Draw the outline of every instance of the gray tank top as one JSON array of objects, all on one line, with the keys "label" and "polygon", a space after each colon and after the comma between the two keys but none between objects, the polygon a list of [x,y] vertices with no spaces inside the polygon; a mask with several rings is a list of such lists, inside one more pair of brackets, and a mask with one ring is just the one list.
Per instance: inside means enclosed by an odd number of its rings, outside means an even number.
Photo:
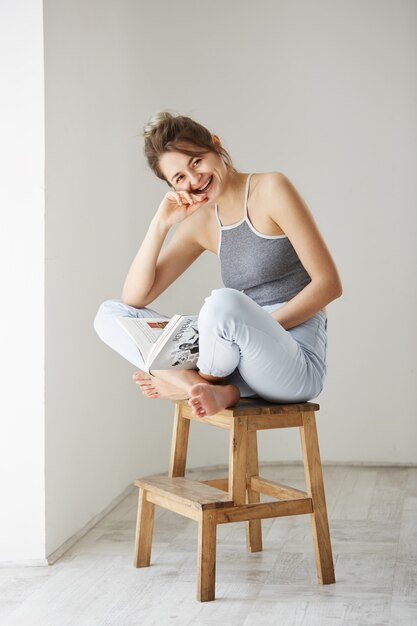
[{"label": "gray tank top", "polygon": [[221,272],[224,286],[236,289],[245,293],[261,306],[283,302],[287,302],[311,282],[311,278],[303,266],[287,235],[266,235],[257,231],[250,222],[248,215],[247,206],[251,174],[249,174],[246,184],[244,211],[244,215],[240,221],[234,224],[226,226],[222,225],[219,217],[217,202],[214,207],[220,230],[218,253],[221,264]]}]

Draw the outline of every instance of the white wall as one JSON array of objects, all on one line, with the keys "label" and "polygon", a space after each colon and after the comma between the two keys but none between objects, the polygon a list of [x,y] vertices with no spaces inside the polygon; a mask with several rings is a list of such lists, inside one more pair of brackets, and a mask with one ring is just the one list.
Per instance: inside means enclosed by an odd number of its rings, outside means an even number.
[{"label": "white wall", "polygon": [[0,370],[1,374],[0,413],[1,430],[0,445],[0,562],[23,561],[32,564],[45,564],[44,405],[44,99],[42,1],[15,0],[0,3],[0,168],[1,174],[0,197],[1,222],[0,237],[0,265],[1,279],[0,302],[1,317],[0,332]]},{"label": "white wall", "polygon": [[[412,211],[415,194],[415,116],[416,84],[410,80],[416,57],[414,18],[417,6],[411,2],[262,2],[214,1],[210,5],[183,0],[175,5],[160,1],[124,2],[66,2],[46,1],[47,203],[46,338],[47,378],[47,496],[48,550],[52,550],[140,475],[167,469],[172,410],[170,403],[143,399],[131,380],[132,367],[99,341],[92,329],[92,319],[101,300],[119,296],[126,271],[145,234],[149,222],[167,188],[146,167],[138,134],[150,115],[165,106],[193,116],[221,136],[241,171],[280,170],[291,178],[311,208],[339,266],[344,286],[344,297],[329,307],[329,373],[326,390],[321,396],[320,435],[323,460],[397,463],[415,461],[416,429],[412,394],[416,303],[412,289],[416,253],[410,242],[416,217]],[[153,305],[167,313],[197,310],[211,289],[221,284],[217,258],[207,253]],[[193,424],[189,466],[225,463],[228,454],[225,433]],[[297,432],[261,433],[261,459],[270,461],[300,458]]]},{"label": "white wall", "polygon": [[131,145],[134,133],[127,120],[129,89],[127,79],[126,13],[120,4],[108,2],[55,1],[45,2],[46,168],[46,496],[47,555],[51,553],[102,510],[132,482],[145,455],[151,470],[161,470],[161,465],[152,466],[151,446],[144,436],[144,430],[148,427],[150,440],[157,435],[156,426],[141,414],[144,406],[130,378],[132,367],[116,358],[101,343],[93,330],[93,320],[100,302],[110,296],[119,296],[121,282],[128,259],[124,248],[134,203],[139,202],[131,190]]},{"label": "white wall", "polygon": [[[241,171],[282,171],[293,181],[313,212],[338,265],[344,285],[344,297],[329,306],[329,372],[326,389],[320,397],[320,439],[323,460],[398,463],[416,462],[417,430],[412,390],[415,386],[416,251],[410,240],[415,229],[416,113],[416,4],[411,1],[276,1],[180,2],[148,1],[48,0],[44,3],[46,138],[46,312],[46,411],[45,415],[46,547],[42,553],[43,462],[42,379],[42,176],[41,8],[21,1],[1,10],[12,14],[16,32],[25,32],[24,44],[6,21],[3,43],[15,56],[6,79],[17,88],[7,105],[7,151],[6,244],[1,246],[2,268],[13,268],[2,295],[7,332],[14,344],[1,354],[8,370],[6,394],[1,398],[7,431],[5,462],[13,477],[5,486],[10,527],[27,523],[23,511],[31,510],[33,534],[11,547],[9,558],[33,558],[53,552],[123,492],[137,476],[167,469],[172,412],[170,402],[145,400],[130,380],[134,368],[99,341],[91,324],[101,301],[119,296],[126,272],[167,187],[146,168],[139,131],[151,115],[164,106],[195,117],[221,137]],[[153,305],[167,313],[196,311],[212,288],[221,284],[216,256],[207,253]],[[227,456],[226,433],[193,423],[189,466],[225,463]],[[272,461],[300,458],[297,432],[265,433],[261,437],[261,460]],[[30,311],[32,331],[29,340],[15,332],[17,310],[8,303],[23,300],[22,317]],[[16,84],[22,70],[26,75],[22,94]],[[14,166],[25,148],[23,172]],[[30,114],[21,103],[31,102]]]},{"label": "white wall", "polygon": [[[145,63],[137,58],[128,22],[134,18],[139,29],[147,30],[140,16],[141,5],[132,6],[100,1],[70,2],[45,1],[46,173],[46,492],[47,554],[51,553],[101,511],[140,475],[165,471],[169,457],[173,407],[169,401],[149,402],[142,397],[131,377],[136,368],[124,361],[99,340],[93,329],[93,320],[101,301],[120,296],[123,280],[163,189],[146,170],[141,156],[142,146],[137,136],[147,115],[142,107],[132,109],[132,74]],[[165,300],[165,310],[176,312],[175,298],[181,293],[188,297],[189,276],[171,291],[172,302]],[[211,463],[212,455],[199,450],[189,459],[198,465]],[[205,291],[202,287],[193,293],[201,307]],[[205,259],[200,266],[204,268],[216,267],[215,259]],[[224,441],[224,462],[227,457],[227,445]]]},{"label": "white wall", "polygon": [[[417,4],[411,0],[298,1],[213,1],[209,5],[188,0],[169,5],[160,1],[129,3],[129,55],[130,115],[132,128],[165,106],[196,118],[222,137],[241,171],[282,171],[292,180],[312,210],[340,270],[344,288],[344,296],[329,306],[329,369],[326,387],[320,398],[319,429],[323,459],[330,461],[408,463],[417,461],[417,423],[415,410],[417,317],[416,286],[417,249],[415,245],[417,181],[417,84],[414,77],[417,59]],[[261,433],[261,459],[270,460],[299,458],[299,444],[296,432],[276,433]],[[135,193],[146,205],[149,218],[165,188],[161,185],[144,187],[151,175],[138,175]],[[138,217],[137,235],[125,241],[133,254],[140,241],[144,222]],[[214,278],[211,265],[199,267],[209,290]],[[203,283],[192,273],[187,279],[188,293]],[[217,450],[210,450],[209,458],[218,463]]]}]

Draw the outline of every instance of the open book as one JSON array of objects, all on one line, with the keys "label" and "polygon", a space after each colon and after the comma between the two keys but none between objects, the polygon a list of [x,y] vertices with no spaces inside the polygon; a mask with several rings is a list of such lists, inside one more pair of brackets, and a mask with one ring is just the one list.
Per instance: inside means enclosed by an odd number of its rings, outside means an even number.
[{"label": "open book", "polygon": [[191,316],[175,315],[171,319],[161,318],[150,318],[118,317],[117,321],[136,344],[143,358],[148,372],[152,369],[197,369],[196,364],[199,355],[198,336],[198,315]]}]

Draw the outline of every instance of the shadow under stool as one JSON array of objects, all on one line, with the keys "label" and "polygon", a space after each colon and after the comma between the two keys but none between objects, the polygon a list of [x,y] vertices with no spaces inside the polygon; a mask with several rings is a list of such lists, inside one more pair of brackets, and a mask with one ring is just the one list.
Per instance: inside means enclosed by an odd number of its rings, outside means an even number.
[{"label": "shadow under stool", "polygon": [[[167,476],[155,475],[135,480],[133,484],[139,487],[139,501],[135,542],[134,567],[148,567],[150,563],[155,504],[196,521],[198,526],[197,600],[208,601],[215,599],[216,529],[218,524],[246,521],[247,550],[251,552],[262,551],[261,519],[292,515],[310,514],[318,580],[322,584],[334,584],[335,578],[315,415],[320,405],[308,402],[296,404],[273,404],[260,399],[249,398],[241,400],[234,406],[211,416],[196,417],[186,400],[176,401],[171,453],[170,468]],[[257,431],[260,430],[299,427],[306,482],[306,492],[260,477],[258,466]],[[229,430],[229,467],[228,478],[202,481],[188,480],[185,476],[190,419]],[[277,500],[261,503],[260,494],[271,496]]]}]

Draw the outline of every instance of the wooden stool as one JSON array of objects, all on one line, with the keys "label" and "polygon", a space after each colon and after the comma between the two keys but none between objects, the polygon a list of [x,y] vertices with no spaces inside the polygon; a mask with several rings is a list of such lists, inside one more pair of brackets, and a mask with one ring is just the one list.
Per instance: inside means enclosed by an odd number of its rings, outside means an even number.
[{"label": "wooden stool", "polygon": [[[156,475],[135,480],[134,484],[139,487],[139,501],[135,545],[134,567],[146,567],[150,565],[154,512],[155,505],[161,506],[198,522],[198,576],[197,599],[201,601],[215,600],[216,528],[218,524],[242,521],[247,522],[247,549],[251,552],[262,551],[261,519],[291,515],[310,514],[318,580],[322,584],[334,583],[335,579],[315,416],[315,411],[319,410],[319,405],[308,402],[297,404],[274,404],[258,399],[249,398],[239,400],[238,404],[213,416],[196,417],[186,401],[176,401],[169,476]],[[299,427],[307,491],[302,491],[260,477],[258,467],[257,430]],[[229,462],[229,479],[219,479],[200,482],[185,478],[186,460],[190,420],[204,422],[230,431]],[[274,502],[260,503],[260,493],[277,498]]]}]

